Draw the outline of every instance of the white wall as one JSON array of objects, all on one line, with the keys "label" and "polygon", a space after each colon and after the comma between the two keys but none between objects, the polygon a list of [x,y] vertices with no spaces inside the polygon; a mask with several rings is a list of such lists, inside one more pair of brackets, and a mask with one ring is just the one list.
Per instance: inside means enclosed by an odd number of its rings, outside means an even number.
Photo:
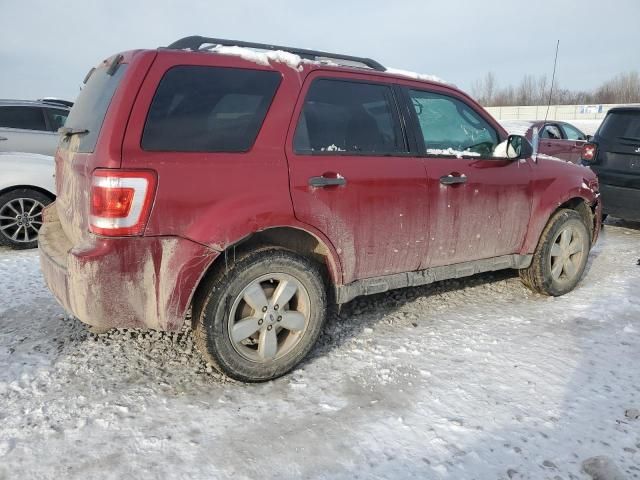
[{"label": "white wall", "polygon": [[599,105],[550,105],[547,116],[547,106],[522,106],[500,107],[487,107],[486,110],[490,112],[497,120],[544,120],[546,115],[547,120],[601,120],[609,109],[618,106],[623,106],[616,104],[603,104]]}]

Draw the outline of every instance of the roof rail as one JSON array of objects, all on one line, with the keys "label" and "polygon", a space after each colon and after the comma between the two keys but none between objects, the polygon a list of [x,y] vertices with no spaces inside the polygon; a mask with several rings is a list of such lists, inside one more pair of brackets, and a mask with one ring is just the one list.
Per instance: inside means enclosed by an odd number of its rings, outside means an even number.
[{"label": "roof rail", "polygon": [[360,64],[377,71],[384,71],[387,69],[375,60],[369,58],[352,56],[305,49],[267,44],[233,40],[212,38],[199,36],[187,36],[172,43],[166,48],[173,49],[189,49],[195,51],[201,50],[202,45],[208,44],[228,46],[236,46],[240,47],[264,50],[281,50],[296,54],[303,58],[310,60],[326,59],[333,60],[341,60]]}]

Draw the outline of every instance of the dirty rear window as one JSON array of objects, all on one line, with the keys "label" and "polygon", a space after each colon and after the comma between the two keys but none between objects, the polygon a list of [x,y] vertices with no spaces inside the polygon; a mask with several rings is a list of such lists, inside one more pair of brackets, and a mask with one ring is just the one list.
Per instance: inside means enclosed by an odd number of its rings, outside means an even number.
[{"label": "dirty rear window", "polygon": [[86,84],[82,89],[66,121],[65,126],[75,129],[88,129],[88,133],[79,136],[79,152],[86,153],[93,152],[110,103],[117,88],[126,70],[127,64],[121,64],[112,75],[108,74],[108,66],[97,68],[90,76]]},{"label": "dirty rear window", "polygon": [[633,112],[631,111],[624,111],[620,112],[614,112],[607,115],[600,128],[598,134],[601,137],[611,139],[617,139],[640,140],[640,111]]}]

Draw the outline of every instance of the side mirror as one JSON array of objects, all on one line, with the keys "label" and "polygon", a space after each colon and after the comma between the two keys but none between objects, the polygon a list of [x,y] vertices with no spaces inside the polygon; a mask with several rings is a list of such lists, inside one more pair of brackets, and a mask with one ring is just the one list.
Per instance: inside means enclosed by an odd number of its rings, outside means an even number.
[{"label": "side mirror", "polygon": [[528,158],[532,156],[534,152],[533,148],[529,141],[525,137],[518,135],[509,135],[507,142],[507,158],[512,159]]},{"label": "side mirror", "polygon": [[585,141],[586,140],[587,142],[591,142],[593,138],[593,135],[586,135]]}]

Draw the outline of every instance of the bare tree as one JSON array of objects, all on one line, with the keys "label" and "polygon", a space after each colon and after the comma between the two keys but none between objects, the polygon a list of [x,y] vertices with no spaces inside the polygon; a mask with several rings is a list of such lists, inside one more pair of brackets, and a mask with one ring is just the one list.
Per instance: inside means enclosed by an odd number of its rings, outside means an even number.
[{"label": "bare tree", "polygon": [[472,86],[472,96],[477,99],[482,105],[492,105],[497,85],[495,76],[492,72],[488,72],[484,77],[474,82]]},{"label": "bare tree", "polygon": [[550,98],[551,85],[545,74],[537,78],[529,74],[525,75],[516,87],[510,86],[499,88],[495,75],[491,72],[487,73],[483,78],[475,82],[472,87],[472,94],[483,106],[543,105],[550,101],[554,104],[627,103],[640,103],[640,75],[635,70],[627,73],[622,73],[605,82],[600,86],[591,92],[585,91],[577,91],[561,88],[557,83],[553,85],[553,91]]}]

